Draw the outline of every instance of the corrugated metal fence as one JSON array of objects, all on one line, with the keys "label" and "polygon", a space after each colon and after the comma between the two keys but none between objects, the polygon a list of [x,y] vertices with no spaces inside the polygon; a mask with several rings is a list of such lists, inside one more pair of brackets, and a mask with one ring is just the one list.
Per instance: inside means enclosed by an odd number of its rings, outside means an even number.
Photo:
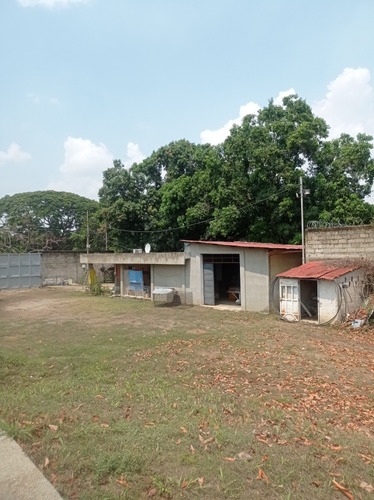
[{"label": "corrugated metal fence", "polygon": [[35,253],[33,254],[0,254],[0,289],[12,289],[36,287],[41,286],[41,254]]}]

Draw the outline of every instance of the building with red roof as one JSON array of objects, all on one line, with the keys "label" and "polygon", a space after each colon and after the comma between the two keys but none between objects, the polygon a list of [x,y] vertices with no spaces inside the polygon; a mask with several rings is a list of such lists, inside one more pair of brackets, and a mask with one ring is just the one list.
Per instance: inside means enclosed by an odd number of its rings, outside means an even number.
[{"label": "building with red roof", "polygon": [[300,266],[278,273],[279,285],[275,290],[279,303],[279,310],[282,317],[291,321],[306,320],[313,321],[319,324],[333,322],[342,321],[353,311],[359,307],[363,300],[363,293],[365,285],[363,273],[359,266],[334,263],[326,261],[315,261],[306,263]]}]

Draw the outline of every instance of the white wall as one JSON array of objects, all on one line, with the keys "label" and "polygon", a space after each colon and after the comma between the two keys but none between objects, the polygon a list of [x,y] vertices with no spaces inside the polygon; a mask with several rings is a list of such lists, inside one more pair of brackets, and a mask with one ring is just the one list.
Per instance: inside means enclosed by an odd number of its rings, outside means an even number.
[{"label": "white wall", "polygon": [[362,275],[359,269],[341,277],[334,281],[326,280],[322,279],[318,280],[317,290],[319,309],[319,323],[344,321],[347,315],[351,313],[360,306],[363,298],[362,294],[364,285]]},{"label": "white wall", "polygon": [[244,306],[245,310],[256,312],[269,312],[269,259],[267,250],[265,249],[249,248],[251,249],[245,249],[243,262],[244,274],[244,281],[241,285],[245,290]]},{"label": "white wall", "polygon": [[[203,254],[235,254],[240,256],[241,305],[242,309],[258,312],[269,312],[270,306],[270,280],[269,255],[267,249],[259,248],[228,247],[217,245],[196,244],[192,243],[186,249],[185,255],[190,257],[190,283],[186,290],[192,295],[194,304],[202,306],[204,302],[203,293]],[[279,255],[274,266],[274,274],[279,268],[279,272],[299,264],[300,257],[290,257],[290,254]],[[281,264],[284,257],[286,264]]]},{"label": "white wall", "polygon": [[185,282],[185,270],[183,266],[175,265],[177,266],[163,265],[153,265],[152,268],[151,278],[152,282],[151,286],[154,288],[159,287],[173,288],[180,292],[184,292]]}]

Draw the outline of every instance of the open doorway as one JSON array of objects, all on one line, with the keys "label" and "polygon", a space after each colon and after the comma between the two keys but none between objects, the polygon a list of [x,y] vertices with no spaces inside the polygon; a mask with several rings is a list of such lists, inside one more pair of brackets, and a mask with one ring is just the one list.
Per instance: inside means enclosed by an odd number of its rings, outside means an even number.
[{"label": "open doorway", "polygon": [[223,304],[241,306],[240,272],[240,258],[239,254],[228,254],[218,255],[203,255],[204,283],[204,305],[216,305]]},{"label": "open doorway", "polygon": [[314,321],[318,321],[318,303],[317,280],[300,280],[300,305],[301,319]]}]

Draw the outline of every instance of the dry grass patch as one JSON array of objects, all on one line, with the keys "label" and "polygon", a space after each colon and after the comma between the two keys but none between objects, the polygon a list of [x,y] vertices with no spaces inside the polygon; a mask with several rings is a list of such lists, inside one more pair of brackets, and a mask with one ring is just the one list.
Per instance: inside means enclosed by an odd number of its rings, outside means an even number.
[{"label": "dry grass patch", "polygon": [[278,317],[194,307],[155,307],[151,302],[87,296],[74,287],[58,287],[18,293],[0,293],[0,426],[14,437],[66,499],[202,498],[333,499],[351,495],[355,498],[372,498],[370,490],[374,483],[373,407],[374,333],[369,329],[357,331],[282,322]]}]

